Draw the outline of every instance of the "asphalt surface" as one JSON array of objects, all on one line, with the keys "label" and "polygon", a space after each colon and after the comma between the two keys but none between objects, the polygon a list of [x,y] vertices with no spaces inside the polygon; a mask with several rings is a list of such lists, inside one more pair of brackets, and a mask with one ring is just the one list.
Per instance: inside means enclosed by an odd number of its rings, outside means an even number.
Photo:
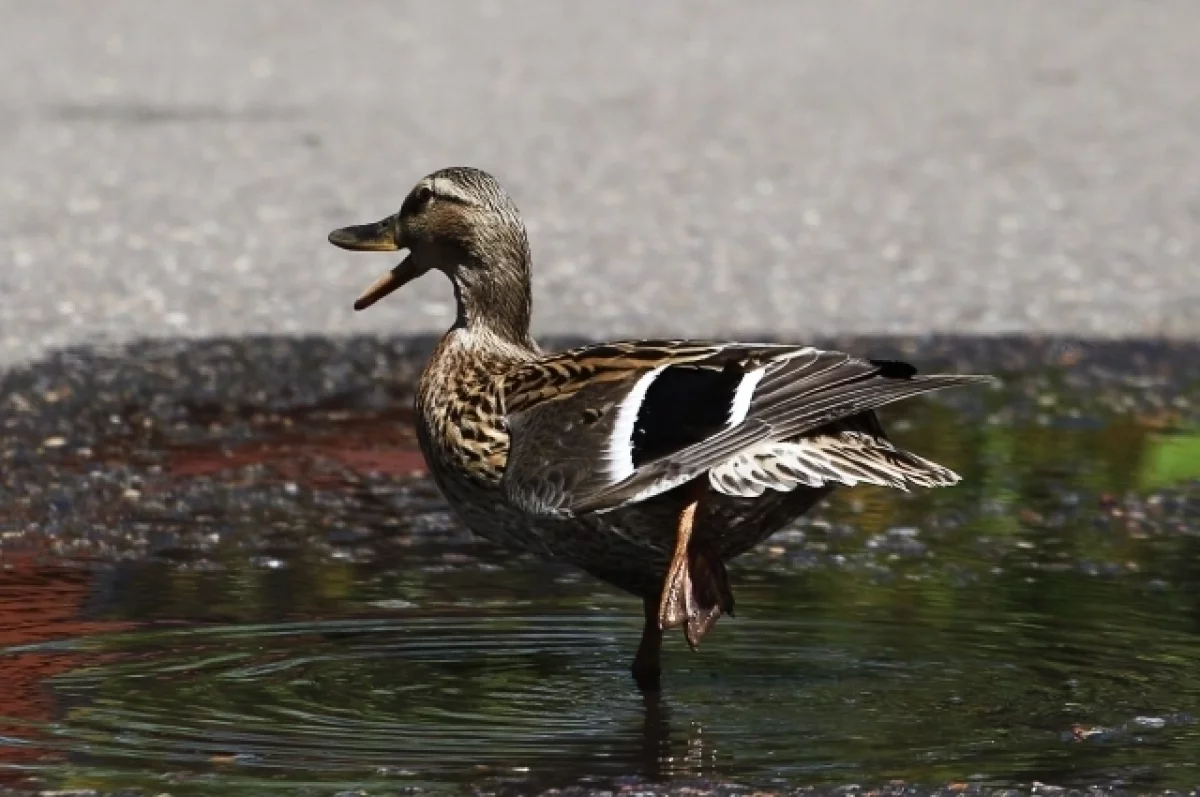
[{"label": "asphalt surface", "polygon": [[769,334],[800,339],[814,335],[1037,332],[1109,337],[1194,336],[1200,332],[1200,5],[1190,0],[1137,3],[1025,0],[986,4],[924,1],[784,2],[427,3],[210,0],[102,3],[2,0],[0,33],[0,367],[40,357],[55,347],[144,337],[408,333],[440,331],[452,321],[451,291],[434,275],[369,313],[353,314],[351,299],[394,259],[341,252],[324,243],[329,228],[392,213],[417,177],[442,166],[470,163],[497,173],[528,217],[536,260],[535,325],[539,334],[588,336]]}]

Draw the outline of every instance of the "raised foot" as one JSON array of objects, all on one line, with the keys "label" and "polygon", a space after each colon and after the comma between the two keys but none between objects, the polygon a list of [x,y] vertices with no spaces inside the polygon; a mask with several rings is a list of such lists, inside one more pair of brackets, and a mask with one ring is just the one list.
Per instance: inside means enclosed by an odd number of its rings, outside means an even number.
[{"label": "raised foot", "polygon": [[664,630],[682,625],[688,645],[694,650],[723,613],[733,614],[733,600],[725,567],[718,553],[710,547],[692,539],[692,533],[698,500],[687,505],[681,514],[677,532],[676,546],[666,574],[658,612],[658,627]]}]

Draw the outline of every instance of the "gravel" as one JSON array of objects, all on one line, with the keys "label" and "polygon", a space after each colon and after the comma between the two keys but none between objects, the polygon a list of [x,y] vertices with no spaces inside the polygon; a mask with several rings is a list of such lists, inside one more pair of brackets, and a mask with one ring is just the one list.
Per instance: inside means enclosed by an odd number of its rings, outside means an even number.
[{"label": "gravel", "polygon": [[452,321],[451,290],[432,276],[374,311],[355,316],[349,302],[391,259],[335,251],[323,238],[332,227],[393,212],[414,180],[433,169],[463,162],[496,172],[526,213],[537,259],[535,324],[541,334],[806,336],[843,334],[1048,333],[1109,337],[1191,337],[1200,332],[1196,260],[1200,237],[1200,5],[1184,0],[1143,3],[1023,0],[981,5],[939,1],[733,4],[684,0],[566,4],[323,2],[309,0],[108,2],[0,1],[0,368],[44,356],[49,349],[82,343],[185,336],[414,334],[442,330]]},{"label": "gravel", "polygon": [[[434,340],[429,337],[332,339],[316,337],[143,342],[104,353],[82,346],[0,373],[0,551],[33,548],[58,557],[110,560],[156,555],[190,563],[208,557],[226,532],[246,541],[247,549],[277,546],[281,537],[320,538],[311,551],[322,558],[356,546],[352,538],[326,538],[331,531],[387,526],[402,505],[409,536],[462,544],[471,538],[453,522],[431,482],[416,477],[425,469],[413,435],[411,409],[414,380]],[[1007,340],[994,338],[842,339],[819,343],[872,356],[908,358],[928,371],[995,373],[1003,379],[1000,395],[989,399],[989,390],[946,392],[935,400],[959,413],[963,425],[1095,428],[1116,417],[1165,430],[1200,428],[1200,344]],[[1065,492],[1050,516],[1030,511],[1020,519],[1029,527],[1052,529],[1068,521],[1118,527],[1131,535],[1176,536],[1196,527],[1200,484],[1145,496],[1107,496],[1101,504],[1079,498],[1085,483],[1056,482],[1041,474],[1047,490]],[[822,534],[784,533],[745,560],[788,572],[816,567],[874,568],[880,560],[922,563],[934,536],[928,530],[899,526],[849,547],[825,543],[846,537],[844,528],[826,523]],[[1022,560],[1026,552],[980,539],[981,558]],[[1108,561],[1079,563],[1080,569],[1107,570]],[[329,492],[331,504],[314,503],[313,492]],[[546,345],[556,348],[569,341],[552,339]],[[946,517],[947,529],[962,522]]]}]

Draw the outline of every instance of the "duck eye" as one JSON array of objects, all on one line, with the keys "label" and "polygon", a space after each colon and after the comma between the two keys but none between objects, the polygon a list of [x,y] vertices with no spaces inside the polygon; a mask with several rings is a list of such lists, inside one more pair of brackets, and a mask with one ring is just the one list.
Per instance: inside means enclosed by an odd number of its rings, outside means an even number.
[{"label": "duck eye", "polygon": [[415,189],[405,200],[401,209],[401,216],[408,217],[421,210],[430,202],[433,197],[433,191],[429,186],[424,185]]}]

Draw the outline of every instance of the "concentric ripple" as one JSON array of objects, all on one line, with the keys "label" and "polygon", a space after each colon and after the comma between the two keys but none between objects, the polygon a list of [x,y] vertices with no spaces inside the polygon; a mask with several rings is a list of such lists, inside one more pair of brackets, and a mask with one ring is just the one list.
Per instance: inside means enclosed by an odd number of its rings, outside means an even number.
[{"label": "concentric ripple", "polygon": [[[970,611],[945,612],[917,635],[863,607],[854,625],[821,617],[820,606],[775,604],[756,619],[728,621],[695,655],[669,639],[665,697],[646,701],[631,688],[626,668],[638,631],[625,612],[598,606],[591,612],[418,616],[125,632],[0,652],[84,655],[92,663],[59,675],[50,682],[64,713],[56,722],[28,728],[42,746],[97,783],[243,783],[249,788],[305,783],[341,788],[402,784],[436,789],[469,782],[545,787],[631,776],[654,780],[682,777],[737,778],[744,782],[836,782],[862,776],[944,781],[967,767],[985,779],[1009,783],[1055,770],[1087,772],[1100,763],[1112,773],[1151,754],[1177,761],[1199,741],[1187,706],[1196,698],[1190,678],[1197,657],[1190,634],[1160,632],[1155,647],[1131,659],[1129,646],[1138,644],[1138,623],[1057,628],[1044,614],[1011,615],[1005,627],[990,627]],[[765,603],[778,590],[763,583],[746,589],[746,604]],[[1154,678],[1143,678],[1128,666],[1139,659]]]},{"label": "concentric ripple", "polygon": [[640,722],[641,703],[625,687],[626,672],[616,669],[629,633],[610,618],[561,617],[463,618],[346,621],[210,628],[112,636],[80,643],[108,661],[58,677],[53,685],[68,704],[77,704],[51,731],[57,745],[96,760],[136,759],[184,765],[223,763],[287,770],[368,772],[395,768],[435,773],[460,771],[466,755],[474,767],[506,767],[518,761],[584,745]]}]

